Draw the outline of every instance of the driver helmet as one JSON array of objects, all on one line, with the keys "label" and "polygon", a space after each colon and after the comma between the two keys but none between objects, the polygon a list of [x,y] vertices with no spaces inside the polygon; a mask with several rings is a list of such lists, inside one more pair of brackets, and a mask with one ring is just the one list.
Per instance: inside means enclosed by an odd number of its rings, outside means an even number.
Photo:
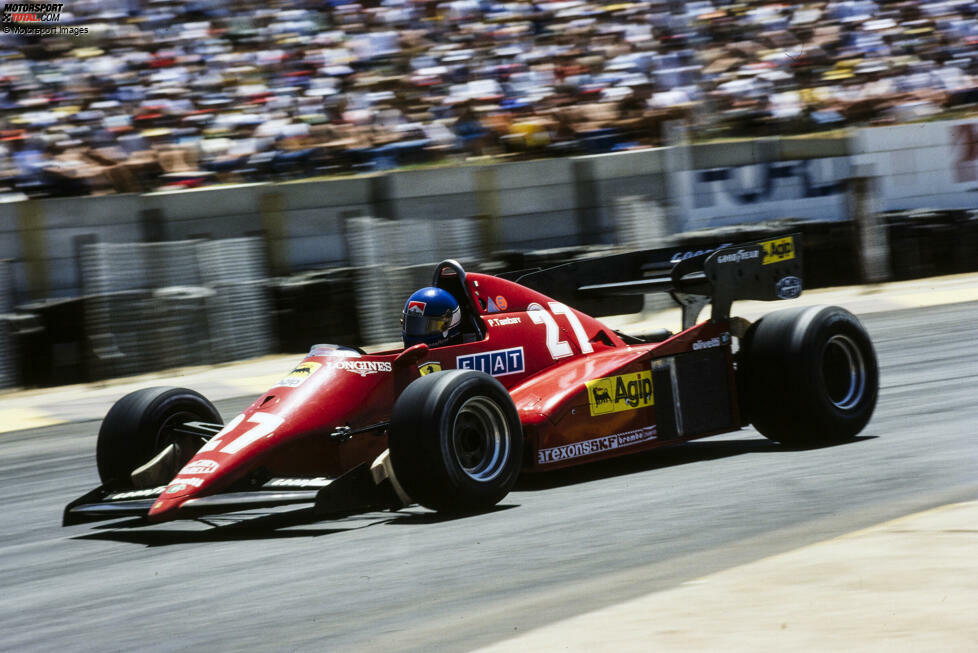
[{"label": "driver helmet", "polygon": [[433,287],[425,287],[412,294],[408,299],[405,305],[401,322],[403,340],[406,348],[416,344],[424,343],[431,347],[449,344],[461,335],[461,320],[459,304],[453,296],[444,289]]}]

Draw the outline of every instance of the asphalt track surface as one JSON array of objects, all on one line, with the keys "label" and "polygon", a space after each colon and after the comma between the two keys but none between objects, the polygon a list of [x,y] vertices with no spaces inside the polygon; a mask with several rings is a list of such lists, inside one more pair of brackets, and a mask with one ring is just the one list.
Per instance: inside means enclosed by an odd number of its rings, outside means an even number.
[{"label": "asphalt track surface", "polygon": [[[496,512],[450,521],[419,508],[274,529],[274,523],[224,519],[217,528],[191,522],[134,530],[60,525],[62,506],[97,484],[94,460],[96,421],[0,434],[0,650],[304,650],[470,650],[543,625],[920,510],[978,496],[978,391],[978,302],[864,315],[881,363],[881,394],[875,417],[856,442],[821,449],[789,450],[768,442],[751,429],[666,450],[524,480]],[[226,418],[244,408],[250,397],[218,403]]]}]

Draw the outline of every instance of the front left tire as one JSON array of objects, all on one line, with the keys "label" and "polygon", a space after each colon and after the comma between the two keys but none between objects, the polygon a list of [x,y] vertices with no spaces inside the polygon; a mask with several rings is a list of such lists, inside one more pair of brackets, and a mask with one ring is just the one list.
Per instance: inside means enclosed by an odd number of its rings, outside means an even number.
[{"label": "front left tire", "polygon": [[222,423],[221,416],[211,402],[194,390],[175,387],[152,387],[131,392],[117,401],[105,416],[98,434],[96,453],[97,468],[103,485],[118,487],[132,486],[131,475],[133,471],[150,460],[170,444],[176,444],[183,449],[179,455],[188,461],[202,444],[173,431],[173,427],[192,421]]}]

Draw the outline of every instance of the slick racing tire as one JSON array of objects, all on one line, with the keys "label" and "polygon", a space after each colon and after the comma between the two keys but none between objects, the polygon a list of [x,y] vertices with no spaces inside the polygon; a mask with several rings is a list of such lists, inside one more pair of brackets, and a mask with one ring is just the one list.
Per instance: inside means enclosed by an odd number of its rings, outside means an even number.
[{"label": "slick racing tire", "polygon": [[752,325],[743,338],[738,371],[743,409],[748,420],[767,438],[789,446],[814,446],[850,440],[863,429],[872,415],[878,396],[878,368],[876,356],[868,335],[856,317],[844,309],[833,306],[811,306],[777,311],[764,316]]},{"label": "slick racing tire", "polygon": [[191,421],[222,423],[221,416],[211,402],[193,390],[173,387],[153,387],[135,391],[126,395],[117,401],[105,416],[98,434],[96,454],[98,472],[103,484],[124,487],[131,484],[130,475],[133,470],[144,464],[170,444],[176,442],[183,447],[193,449],[183,453],[188,460],[203,443],[181,441],[172,431],[172,427]]},{"label": "slick racing tire", "polygon": [[426,375],[412,382],[395,402],[392,414],[389,442],[390,458],[396,478],[413,501],[438,512],[462,514],[487,510],[504,498],[515,484],[521,466],[523,447],[523,433],[515,406],[507,390],[494,378],[484,373],[471,370],[451,370]]}]

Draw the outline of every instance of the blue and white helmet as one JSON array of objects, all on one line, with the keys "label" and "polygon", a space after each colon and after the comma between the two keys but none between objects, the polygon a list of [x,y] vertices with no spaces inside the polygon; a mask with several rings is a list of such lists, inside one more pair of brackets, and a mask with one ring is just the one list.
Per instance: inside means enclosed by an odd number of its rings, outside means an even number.
[{"label": "blue and white helmet", "polygon": [[461,331],[461,318],[459,304],[449,292],[435,287],[426,287],[417,291],[410,296],[405,305],[402,320],[402,336],[406,347],[421,343],[424,343],[432,347],[448,344],[459,336]]}]

